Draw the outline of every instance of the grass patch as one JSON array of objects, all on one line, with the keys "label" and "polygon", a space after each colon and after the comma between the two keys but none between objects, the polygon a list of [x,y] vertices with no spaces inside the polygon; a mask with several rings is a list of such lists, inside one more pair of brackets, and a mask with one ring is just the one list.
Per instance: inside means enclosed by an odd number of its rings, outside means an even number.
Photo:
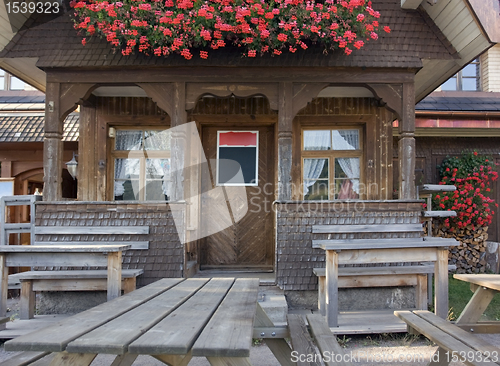
[{"label": "grass patch", "polygon": [[[456,320],[459,316],[471,298],[473,294],[470,288],[470,284],[467,282],[454,279],[451,274],[449,277],[449,308],[450,306],[449,317],[450,320]],[[500,320],[500,296],[496,295],[491,302],[483,315],[482,320]]]}]

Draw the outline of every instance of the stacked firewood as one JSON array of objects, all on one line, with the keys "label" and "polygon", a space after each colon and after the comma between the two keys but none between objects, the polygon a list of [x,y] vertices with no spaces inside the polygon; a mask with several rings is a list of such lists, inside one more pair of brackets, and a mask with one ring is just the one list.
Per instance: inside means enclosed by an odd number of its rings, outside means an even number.
[{"label": "stacked firewood", "polygon": [[462,229],[457,229],[453,232],[450,231],[436,220],[433,226],[433,236],[449,238],[454,238],[460,242],[459,245],[450,248],[449,255],[449,264],[454,264],[457,268],[457,273],[484,273],[486,269],[486,242],[488,238],[487,227],[482,227],[473,229],[470,226]]}]

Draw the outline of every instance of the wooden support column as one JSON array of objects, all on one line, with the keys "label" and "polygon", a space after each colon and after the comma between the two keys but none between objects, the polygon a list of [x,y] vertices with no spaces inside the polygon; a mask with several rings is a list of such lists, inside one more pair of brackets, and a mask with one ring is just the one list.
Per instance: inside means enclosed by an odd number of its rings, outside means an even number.
[{"label": "wooden support column", "polygon": [[62,142],[63,124],[60,118],[60,83],[47,83],[46,90],[45,128],[44,147],[44,157],[43,161],[44,171],[44,184],[43,197],[45,201],[56,201],[62,199],[62,164],[63,144]]},{"label": "wooden support column", "polygon": [[279,84],[278,113],[278,200],[291,200],[292,196],[291,174],[292,166],[292,123],[294,115],[293,114],[293,86],[291,82],[283,82]]},{"label": "wooden support column", "polygon": [[[171,148],[171,164],[172,178],[171,194],[170,201],[179,201],[184,199],[184,175],[186,140],[185,132],[180,131],[178,130],[172,133]],[[173,111],[171,121],[171,126],[172,128],[181,126],[187,122],[187,115],[185,107],[186,93],[186,88],[185,83],[179,83],[174,83],[173,94]]]},{"label": "wooden support column", "polygon": [[96,150],[96,111],[95,106],[86,101],[81,105],[80,116],[79,131],[78,162],[78,189],[77,198],[81,201],[97,201],[97,188],[96,181],[97,177]]},{"label": "wooden support column", "polygon": [[415,89],[413,81],[412,83],[403,83],[402,106],[399,124],[399,139],[398,143],[399,155],[399,199],[416,199],[415,176],[415,137]]}]

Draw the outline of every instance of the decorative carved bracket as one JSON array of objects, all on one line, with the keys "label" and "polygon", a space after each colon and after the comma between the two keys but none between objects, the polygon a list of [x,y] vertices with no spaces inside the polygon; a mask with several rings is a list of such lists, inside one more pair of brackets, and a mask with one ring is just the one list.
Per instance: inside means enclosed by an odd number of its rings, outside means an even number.
[{"label": "decorative carved bracket", "polygon": [[378,98],[381,104],[389,109],[393,112],[397,114],[398,118],[402,118],[402,104],[403,92],[402,85],[396,84],[397,85],[387,84],[369,84],[365,86],[373,92],[376,98]]},{"label": "decorative carved bracket", "polygon": [[246,83],[238,84],[216,83],[186,83],[186,110],[190,110],[194,108],[200,96],[204,94],[211,94],[220,97],[226,97],[232,95],[239,97],[247,97],[261,94],[267,97],[269,101],[271,109],[276,110],[278,109],[278,83]]},{"label": "decorative carved bracket", "polygon": [[292,113],[293,117],[310,102],[318,95],[320,91],[327,87],[330,83],[307,83],[303,84],[293,84],[293,92]]},{"label": "decorative carved bracket", "polygon": [[82,84],[61,84],[60,89],[60,101],[59,120],[62,122],[66,117],[70,113],[76,108],[80,101],[89,98],[91,94],[99,85],[93,84]]},{"label": "decorative carved bracket", "polygon": [[173,83],[138,83],[137,85],[143,89],[146,93],[158,106],[160,108],[166,112],[169,116],[173,116],[173,109],[174,107],[172,103],[174,92],[174,88],[175,88]]}]

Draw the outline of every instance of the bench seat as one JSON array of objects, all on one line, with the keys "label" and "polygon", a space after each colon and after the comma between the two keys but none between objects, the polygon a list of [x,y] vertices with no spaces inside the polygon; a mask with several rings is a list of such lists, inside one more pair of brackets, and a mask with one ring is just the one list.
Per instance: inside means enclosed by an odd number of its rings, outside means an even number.
[{"label": "bench seat", "polygon": [[[48,291],[107,291],[107,270],[59,270],[55,271],[30,271],[9,275],[9,285],[21,287],[20,310],[20,319],[30,319],[34,317],[35,299],[35,292]],[[122,269],[122,290],[126,293],[133,291],[136,287],[136,278],[144,272],[143,269]]]},{"label": "bench seat", "polygon": [[[492,345],[480,338],[462,329],[448,321],[443,319],[428,311],[396,311],[393,313],[407,324],[410,331],[420,333],[438,345],[439,347],[435,354],[432,356],[433,364],[448,365],[456,357],[462,362],[468,365],[478,366],[481,365],[500,365],[499,358],[500,349]],[[491,362],[484,362],[489,359]]]}]

